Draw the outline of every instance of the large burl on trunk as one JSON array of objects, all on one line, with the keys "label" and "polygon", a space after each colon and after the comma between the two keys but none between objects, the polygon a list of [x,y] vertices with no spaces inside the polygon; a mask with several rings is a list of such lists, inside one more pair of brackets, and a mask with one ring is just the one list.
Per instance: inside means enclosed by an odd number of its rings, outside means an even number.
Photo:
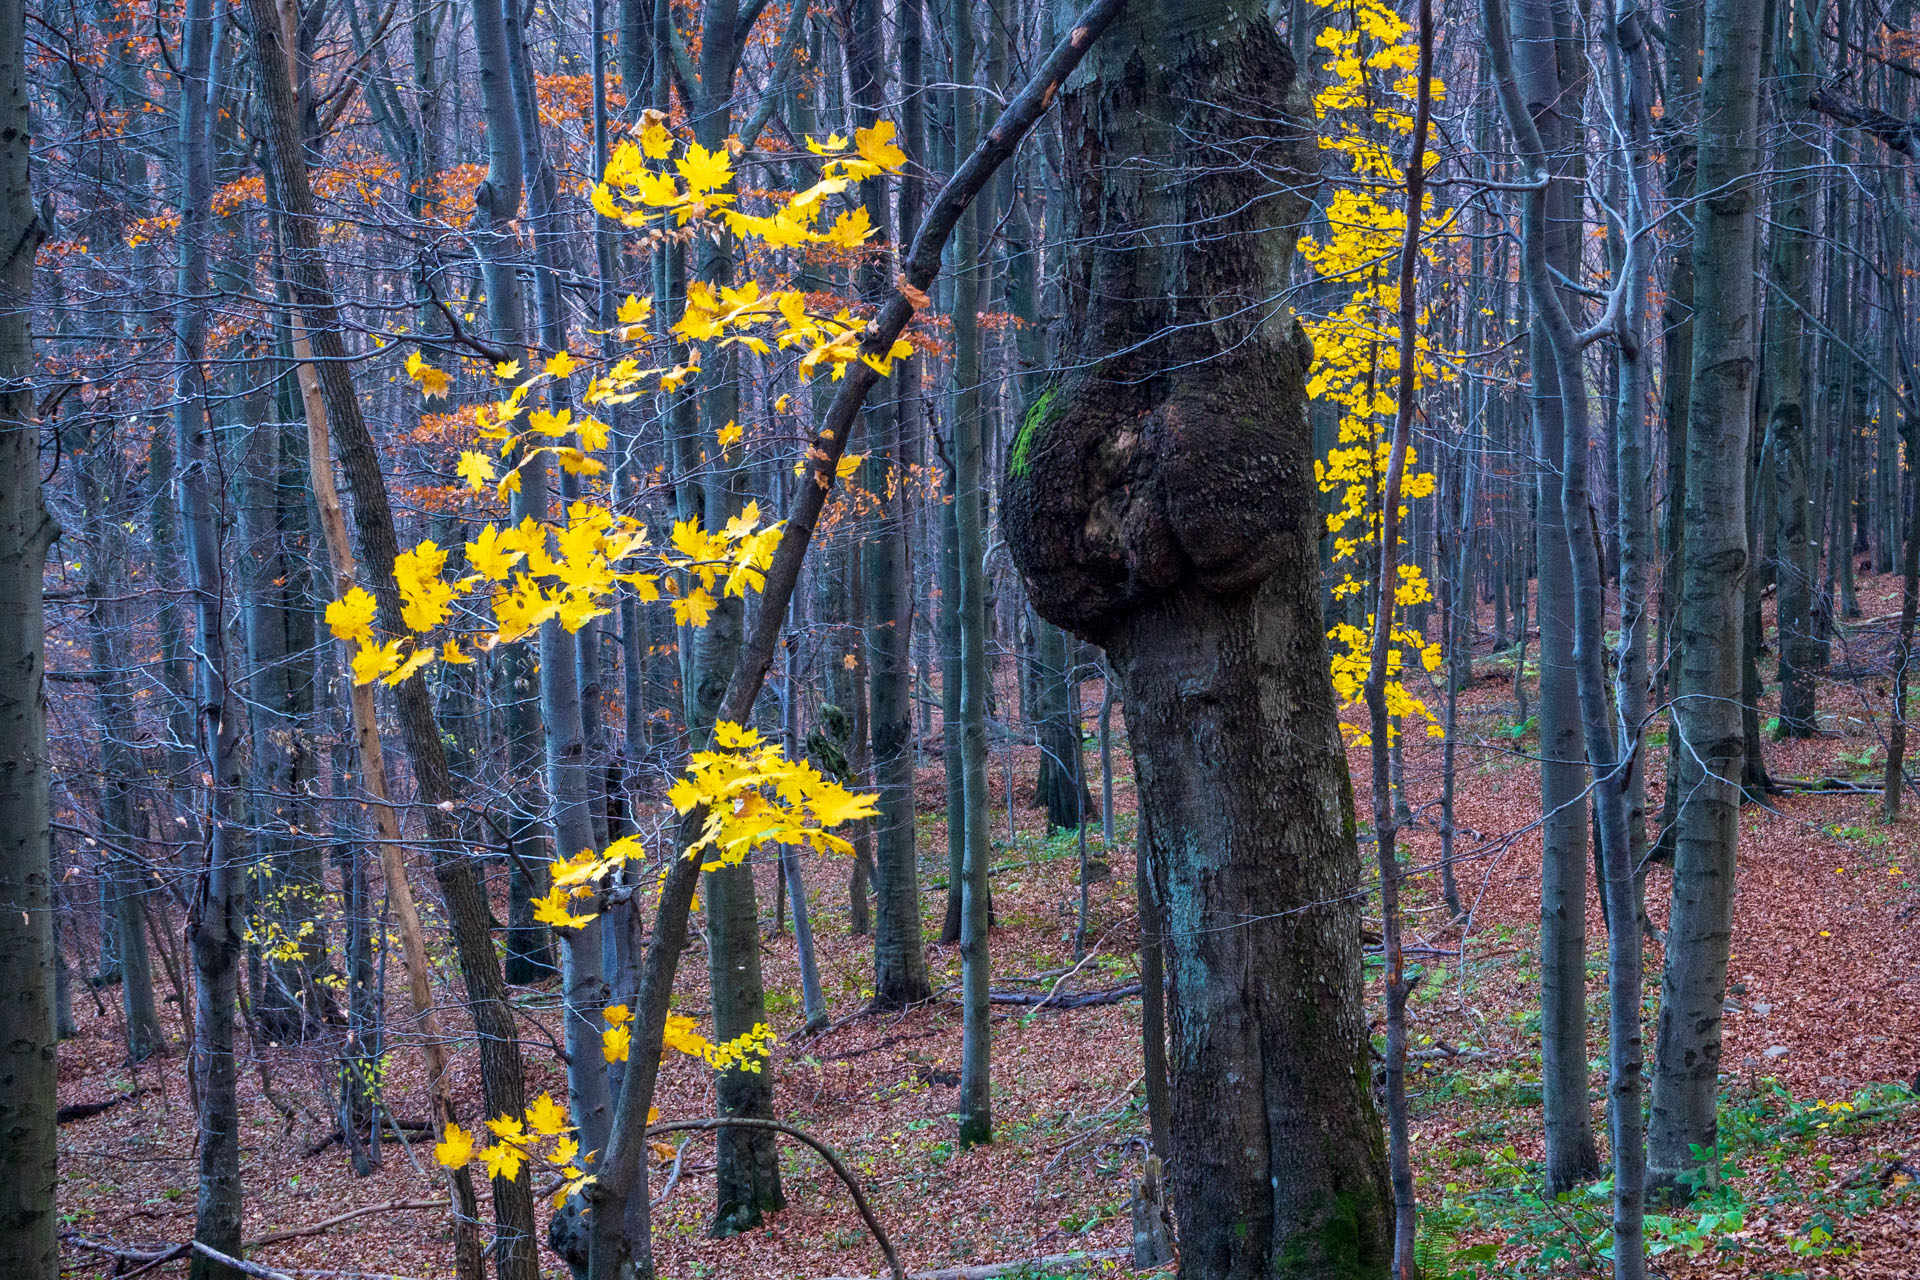
[{"label": "large burl on trunk", "polygon": [[1067,279],[1076,349],[1063,374],[1031,407],[1009,456],[1002,523],[1039,612],[1107,650],[1121,683],[1148,836],[1150,882],[1164,931],[1169,993],[1174,1150],[1168,1155],[1185,1278],[1386,1276],[1391,1259],[1384,1143],[1370,1096],[1361,970],[1359,873],[1351,795],[1318,605],[1317,522],[1303,388],[1311,351],[1284,301],[1313,150],[1309,110],[1294,88],[1294,64],[1257,3],[1136,3],[1068,87],[1064,106],[1073,229]]}]

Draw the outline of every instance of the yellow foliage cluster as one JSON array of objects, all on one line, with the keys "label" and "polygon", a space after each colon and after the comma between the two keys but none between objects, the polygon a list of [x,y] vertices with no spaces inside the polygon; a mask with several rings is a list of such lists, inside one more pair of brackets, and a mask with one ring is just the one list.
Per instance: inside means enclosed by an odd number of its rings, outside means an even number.
[{"label": "yellow foliage cluster", "polygon": [[[1382,497],[1401,376],[1432,384],[1451,375],[1427,332],[1428,314],[1417,315],[1413,370],[1401,369],[1397,261],[1406,227],[1403,169],[1393,156],[1392,145],[1411,133],[1418,47],[1408,23],[1382,0],[1313,0],[1338,18],[1323,29],[1315,42],[1329,53],[1329,81],[1314,99],[1321,148],[1344,156],[1349,172],[1326,204],[1327,234],[1301,237],[1298,250],[1319,275],[1352,290],[1330,315],[1304,323],[1316,353],[1307,394],[1339,406],[1338,441],[1314,467],[1320,490],[1339,495],[1340,505],[1326,517],[1336,565],[1362,559],[1382,536]],[[1424,718],[1431,736],[1443,734],[1430,711],[1400,680],[1406,649],[1417,651],[1426,670],[1436,670],[1442,654],[1413,627],[1395,624],[1389,628],[1387,699],[1392,724],[1407,716]],[[1334,686],[1344,705],[1359,701],[1371,664],[1371,632],[1345,623],[1332,628]],[[1391,607],[1399,610],[1433,598],[1419,566],[1402,563]],[[1432,495],[1436,481],[1409,448],[1400,496],[1407,501]],[[1372,586],[1348,573],[1332,588],[1337,598],[1360,594]],[[1354,742],[1365,743],[1365,731],[1345,726]],[[1430,261],[1436,248],[1429,240],[1421,249]],[[1432,92],[1440,98],[1445,88],[1436,81]]]},{"label": "yellow foliage cluster", "polygon": [[566,1108],[544,1092],[527,1108],[523,1118],[505,1114],[485,1122],[495,1141],[478,1150],[476,1135],[449,1123],[433,1154],[440,1165],[454,1169],[463,1168],[477,1159],[484,1163],[488,1177],[516,1181],[524,1164],[538,1162],[547,1165],[562,1179],[552,1199],[557,1208],[568,1198],[596,1180],[581,1167],[594,1153],[582,1157]]},{"label": "yellow foliage cluster", "polygon": [[[694,1018],[670,1013],[663,1030],[663,1048],[701,1058],[718,1072],[734,1068],[759,1073],[778,1038],[766,1024],[758,1023],[749,1031],[730,1041],[715,1043],[700,1035]],[[632,1014],[625,1004],[609,1006],[603,1013],[609,1027],[602,1033],[603,1055],[608,1062],[624,1062],[630,1058]]]},{"label": "yellow foliage cluster", "polygon": [[[332,634],[355,645],[354,680],[398,684],[433,662],[470,662],[453,639],[438,645],[419,639],[447,622],[454,603],[485,584],[493,618],[473,635],[480,648],[521,638],[553,618],[572,632],[608,612],[622,584],[650,602],[670,593],[676,623],[703,627],[721,597],[760,590],[782,526],[762,525],[755,505],[715,532],[688,521],[675,525],[672,551],[651,549],[641,524],[595,503],[575,502],[560,525],[487,526],[464,548],[471,573],[447,579],[448,552],[427,541],[398,557],[395,572],[409,636],[376,636],[374,598],[358,586],[327,608]],[[786,198],[771,216],[747,215],[736,208],[730,153],[675,140],[657,113],[649,113],[637,139],[620,145],[593,195],[596,209],[633,227],[672,215],[683,225],[698,220],[774,247],[789,243],[860,244],[870,233],[863,208],[844,214],[825,231],[812,230],[825,200],[864,178],[899,172],[906,160],[887,121],[808,146],[827,160],[819,184]],[[810,311],[807,294],[750,280],[737,285],[690,284],[684,310],[669,331],[682,344],[674,361],[643,368],[640,358],[622,358],[592,377],[580,401],[588,408],[626,404],[652,392],[676,393],[700,373],[701,344],[741,344],[760,354],[797,349],[803,378],[827,371],[839,379],[853,359],[863,359],[884,376],[914,349],[904,337],[878,358],[859,351],[868,326],[843,305],[824,316]],[[612,428],[589,412],[537,407],[547,389],[571,379],[584,364],[563,350],[525,377],[519,359],[495,363],[491,376],[512,386],[504,397],[475,411],[479,437],[496,448],[463,451],[455,471],[471,492],[492,485],[496,498],[519,491],[525,466],[549,456],[567,473],[587,477],[602,475]],[[653,300],[631,295],[618,307],[616,336],[624,342],[649,342]],[[449,397],[453,376],[414,351],[405,369],[425,397]],[[717,434],[722,451],[741,438],[744,429],[731,422]],[[839,462],[842,479],[861,463],[854,454]]]},{"label": "yellow foliage cluster", "polygon": [[876,795],[854,794],[803,761],[786,758],[782,745],[765,741],[758,731],[723,722],[715,726],[716,751],[695,752],[686,771],[667,792],[667,799],[683,816],[704,805],[707,816],[698,838],[687,848],[688,856],[704,855],[703,870],[737,864],[759,848],[768,844],[811,845],[819,851],[852,856],[853,846],[828,828],[877,815]]}]

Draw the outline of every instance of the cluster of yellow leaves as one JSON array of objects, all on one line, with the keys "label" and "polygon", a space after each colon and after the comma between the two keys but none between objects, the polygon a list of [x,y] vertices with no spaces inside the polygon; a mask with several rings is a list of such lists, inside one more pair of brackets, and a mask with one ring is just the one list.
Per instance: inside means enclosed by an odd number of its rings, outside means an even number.
[{"label": "cluster of yellow leaves", "polygon": [[[1431,384],[1450,377],[1445,354],[1430,341],[1427,315],[1416,316],[1413,370],[1401,369],[1397,260],[1406,225],[1403,172],[1391,149],[1411,131],[1418,49],[1409,24],[1382,0],[1313,0],[1339,16],[1315,41],[1329,53],[1329,80],[1314,100],[1322,148],[1343,155],[1350,173],[1328,202],[1326,237],[1303,236],[1298,250],[1321,277],[1339,280],[1350,292],[1331,314],[1305,323],[1316,354],[1307,394],[1339,406],[1338,443],[1314,466],[1320,491],[1340,495],[1340,504],[1327,517],[1335,564],[1361,559],[1378,546],[1383,526],[1382,498],[1400,377]],[[1416,650],[1426,671],[1436,670],[1442,654],[1414,628],[1395,624],[1389,628],[1387,699],[1393,727],[1406,715],[1424,718],[1429,736],[1443,736],[1434,716],[1400,681],[1404,649]],[[1344,623],[1332,629],[1334,684],[1344,705],[1359,701],[1371,663],[1371,631]],[[1401,520],[1409,511],[1403,503],[1433,494],[1436,480],[1409,448],[1401,483]],[[1402,563],[1391,607],[1397,610],[1432,599],[1431,590],[1418,566]],[[1358,595],[1371,587],[1348,572],[1332,589],[1337,597]],[[1365,732],[1346,726],[1353,741],[1365,742]],[[1437,250],[1430,239],[1421,248],[1430,261]]]},{"label": "cluster of yellow leaves", "polygon": [[[729,1041],[716,1044],[701,1035],[693,1018],[670,1013],[663,1031],[663,1047],[705,1060],[714,1070],[723,1071],[733,1068],[758,1073],[769,1056],[777,1037],[764,1023],[758,1023],[749,1031]],[[602,1033],[603,1055],[608,1062],[625,1062],[630,1056],[632,1013],[625,1004],[609,1006],[603,1015],[610,1026]]]},{"label": "cluster of yellow leaves", "polygon": [[446,1127],[442,1141],[434,1148],[435,1159],[440,1165],[453,1169],[463,1168],[477,1159],[484,1163],[488,1177],[516,1181],[524,1164],[542,1162],[557,1172],[562,1182],[552,1199],[556,1207],[596,1179],[581,1166],[592,1158],[592,1152],[583,1159],[565,1108],[544,1092],[527,1108],[523,1119],[506,1114],[485,1122],[495,1141],[476,1151],[476,1136],[451,1123]]},{"label": "cluster of yellow leaves", "polygon": [[[408,635],[375,635],[375,600],[357,587],[326,611],[332,634],[355,645],[355,681],[398,684],[434,661],[470,662],[454,640],[438,646],[417,639],[445,623],[454,602],[488,583],[493,625],[475,636],[481,647],[520,638],[553,618],[573,632],[608,611],[622,583],[647,601],[671,593],[676,623],[704,626],[720,598],[761,589],[781,526],[761,526],[754,505],[718,532],[687,522],[674,526],[674,553],[656,552],[644,568],[627,562],[649,550],[642,526],[599,505],[577,502],[562,525],[486,526],[465,551],[471,574],[446,580],[447,552],[428,541],[401,556],[395,568]],[[863,208],[844,214],[824,233],[812,230],[823,200],[863,179],[899,172],[907,161],[886,121],[809,147],[827,160],[820,183],[785,200],[773,216],[755,218],[736,209],[730,154],[675,140],[657,113],[648,113],[637,142],[622,143],[594,194],[596,209],[633,226],[673,212],[682,225],[700,218],[771,243],[861,244],[871,233]],[[736,286],[694,282],[671,334],[680,344],[675,362],[645,368],[637,357],[622,358],[592,377],[580,401],[587,407],[625,404],[653,391],[676,392],[699,373],[702,343],[741,344],[761,354],[795,348],[803,378],[829,371],[836,380],[859,358],[884,375],[913,348],[903,337],[882,357],[859,350],[868,325],[841,305],[825,316],[810,312],[806,293],[748,281]],[[491,373],[510,388],[504,397],[473,411],[480,439],[496,447],[463,451],[455,472],[471,492],[491,486],[499,499],[520,490],[525,466],[549,456],[568,474],[602,476],[612,428],[590,412],[538,407],[547,388],[569,381],[583,364],[562,350],[528,374],[517,359],[496,363]],[[629,295],[617,311],[617,335],[626,343],[651,340],[652,299]],[[448,396],[452,376],[414,351],[405,370],[426,397]],[[772,228],[783,219],[806,232],[799,240],[783,240]],[[745,433],[731,422],[717,434],[723,451]],[[840,460],[842,479],[861,463],[858,454]],[[670,170],[650,163],[665,161],[678,149]]]},{"label": "cluster of yellow leaves", "polygon": [[876,815],[876,795],[852,793],[802,760],[788,759],[781,744],[764,741],[758,731],[721,721],[714,730],[718,750],[695,753],[684,775],[668,790],[667,800],[683,815],[702,805],[708,812],[700,835],[687,850],[688,856],[703,855],[706,870],[739,863],[757,849],[767,844],[810,845],[820,851],[851,855],[854,849],[847,841],[830,833],[829,828]]},{"label": "cluster of yellow leaves", "polygon": [[584,927],[598,917],[598,911],[576,914],[571,909],[572,899],[595,897],[605,877],[629,861],[644,860],[644,849],[635,837],[625,836],[611,842],[605,851],[597,854],[590,847],[565,860],[557,859],[550,864],[550,887],[545,895],[531,901],[535,920],[559,928],[575,929]]},{"label": "cluster of yellow leaves", "polygon": [[632,517],[616,516],[604,506],[582,501],[569,505],[566,523],[556,526],[525,519],[517,526],[486,525],[464,548],[468,574],[447,578],[448,551],[427,540],[396,557],[395,578],[408,635],[380,639],[375,632],[376,600],[360,586],[328,605],[326,618],[333,636],[356,646],[352,661],[356,684],[380,679],[394,686],[436,660],[459,664],[473,661],[453,638],[436,645],[425,637],[449,622],[453,603],[485,586],[491,629],[476,631],[473,642],[481,649],[521,639],[549,620],[556,620],[571,633],[611,611],[614,595],[623,586],[650,602],[672,592],[676,621],[704,626],[718,601],[713,592],[739,597],[761,589],[783,526],[761,524],[758,504],[751,504],[719,531],[704,531],[693,518],[674,525],[672,551],[651,548],[647,531]]},{"label": "cluster of yellow leaves", "polygon": [[[703,871],[738,863],[768,844],[808,844],[824,852],[851,854],[853,846],[827,829],[876,814],[875,795],[852,793],[802,760],[789,759],[780,744],[765,742],[760,732],[723,721],[714,727],[717,750],[695,753],[685,774],[668,789],[667,799],[681,815],[705,805],[707,814],[700,836],[685,852],[686,857],[703,857]],[[642,860],[646,854],[636,837],[628,836],[613,841],[602,853],[590,848],[551,863],[550,890],[532,903],[535,919],[560,929],[582,929],[598,917],[598,909],[576,909],[577,902],[593,908],[607,877],[628,862]],[[615,1038],[625,1046],[623,1031]]]},{"label": "cluster of yellow leaves", "polygon": [[855,131],[852,145],[836,134],[824,144],[807,138],[808,149],[826,158],[820,180],[806,190],[786,195],[764,216],[740,211],[728,148],[712,151],[688,141],[670,169],[664,165],[679,145],[656,112],[647,114],[637,142],[625,140],[614,150],[602,179],[591,193],[595,210],[630,227],[644,227],[671,215],[681,227],[698,217],[723,223],[734,235],[780,249],[815,243],[849,250],[862,244],[874,233],[863,206],[842,213],[822,230],[819,225],[825,198],[843,193],[857,180],[901,172],[907,157],[893,141],[895,127],[885,120]]}]

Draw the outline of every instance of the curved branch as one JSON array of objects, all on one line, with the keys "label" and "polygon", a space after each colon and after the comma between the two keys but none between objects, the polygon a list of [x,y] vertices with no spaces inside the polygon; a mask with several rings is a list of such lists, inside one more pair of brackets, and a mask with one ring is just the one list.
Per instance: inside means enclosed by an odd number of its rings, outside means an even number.
[{"label": "curved branch", "polygon": [[906,1280],[906,1274],[892,1243],[867,1200],[857,1180],[832,1147],[800,1129],[777,1121],[754,1118],[717,1118],[649,1125],[648,1137],[671,1132],[716,1131],[725,1127],[756,1129],[784,1134],[799,1140],[813,1148],[826,1162],[848,1187],[857,1209],[882,1250],[894,1280]]}]

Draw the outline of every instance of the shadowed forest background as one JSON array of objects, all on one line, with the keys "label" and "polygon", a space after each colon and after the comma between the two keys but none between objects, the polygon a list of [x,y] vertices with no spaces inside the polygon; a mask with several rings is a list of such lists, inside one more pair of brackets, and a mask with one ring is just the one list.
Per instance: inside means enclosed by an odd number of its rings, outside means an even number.
[{"label": "shadowed forest background", "polygon": [[0,1270],[11,1279],[309,1280],[987,1277],[1908,1277],[1920,1273],[1920,852],[1909,736],[1920,581],[1920,327],[1920,16],[1903,0],[659,0],[17,0],[0,6]]}]

